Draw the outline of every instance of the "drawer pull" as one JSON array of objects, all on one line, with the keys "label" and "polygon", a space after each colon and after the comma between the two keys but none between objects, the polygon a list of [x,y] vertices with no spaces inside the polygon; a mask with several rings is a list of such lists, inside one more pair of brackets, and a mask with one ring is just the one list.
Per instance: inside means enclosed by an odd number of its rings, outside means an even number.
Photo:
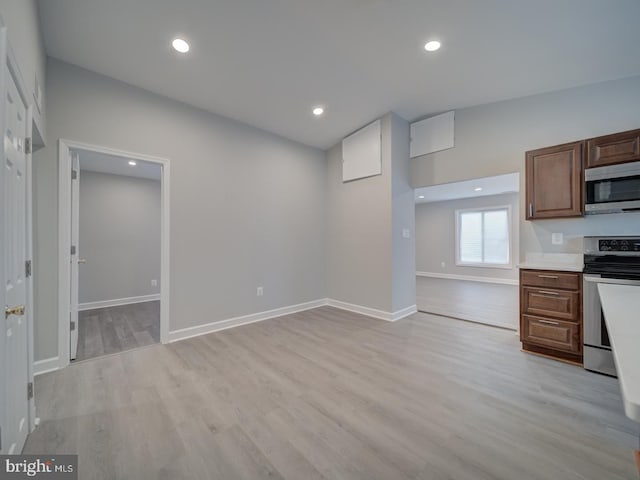
[{"label": "drawer pull", "polygon": [[557,322],[547,320],[543,320],[541,319],[537,321],[539,322],[539,323],[551,325],[559,325],[559,323]]},{"label": "drawer pull", "polygon": [[539,274],[538,277],[541,278],[554,279],[558,279],[559,277],[555,275],[547,275]]},{"label": "drawer pull", "polygon": [[539,294],[550,295],[557,296],[561,294],[557,292],[547,291],[539,290],[541,291],[538,291]]}]

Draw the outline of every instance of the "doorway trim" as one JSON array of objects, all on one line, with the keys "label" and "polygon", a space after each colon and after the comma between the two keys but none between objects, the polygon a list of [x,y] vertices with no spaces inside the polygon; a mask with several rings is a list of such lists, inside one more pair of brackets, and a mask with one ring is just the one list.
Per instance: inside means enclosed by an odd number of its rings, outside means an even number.
[{"label": "doorway trim", "polygon": [[170,168],[170,159],[131,152],[59,138],[58,153],[58,274],[58,344],[59,368],[64,368],[70,364],[70,334],[71,252],[71,165],[69,154],[71,149],[77,149],[84,150],[159,164],[162,168],[161,183],[161,251],[160,296],[161,300],[160,311],[160,340],[162,344],[169,343],[170,319]]}]

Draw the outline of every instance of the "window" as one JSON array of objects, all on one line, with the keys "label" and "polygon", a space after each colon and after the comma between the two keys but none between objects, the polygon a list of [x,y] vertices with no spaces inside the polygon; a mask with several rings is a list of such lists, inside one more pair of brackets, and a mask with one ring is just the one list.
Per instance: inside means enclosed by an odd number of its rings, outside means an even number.
[{"label": "window", "polygon": [[510,236],[511,212],[509,206],[477,209],[456,210],[456,265],[476,266],[502,268],[511,268]]}]

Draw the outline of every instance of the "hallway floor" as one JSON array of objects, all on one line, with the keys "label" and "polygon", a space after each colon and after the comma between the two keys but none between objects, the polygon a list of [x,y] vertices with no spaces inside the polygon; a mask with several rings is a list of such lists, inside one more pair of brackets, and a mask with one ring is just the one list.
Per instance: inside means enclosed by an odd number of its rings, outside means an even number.
[{"label": "hallway floor", "polygon": [[423,277],[417,277],[417,307],[419,311],[441,315],[514,330],[518,330],[519,316],[519,290],[517,285],[507,285],[458,280]]},{"label": "hallway floor", "polygon": [[89,310],[79,312],[79,318],[78,347],[76,361],[84,360],[124,351],[144,346],[160,343],[160,301],[148,302]]}]

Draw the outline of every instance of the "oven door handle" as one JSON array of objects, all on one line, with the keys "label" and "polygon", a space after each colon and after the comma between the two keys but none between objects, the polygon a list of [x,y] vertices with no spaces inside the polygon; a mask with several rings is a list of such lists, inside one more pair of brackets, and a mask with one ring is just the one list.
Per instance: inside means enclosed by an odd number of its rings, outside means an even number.
[{"label": "oven door handle", "polygon": [[627,285],[640,286],[640,280],[623,279],[609,278],[602,278],[599,276],[592,276],[584,275],[584,282],[601,283],[612,284]]}]

